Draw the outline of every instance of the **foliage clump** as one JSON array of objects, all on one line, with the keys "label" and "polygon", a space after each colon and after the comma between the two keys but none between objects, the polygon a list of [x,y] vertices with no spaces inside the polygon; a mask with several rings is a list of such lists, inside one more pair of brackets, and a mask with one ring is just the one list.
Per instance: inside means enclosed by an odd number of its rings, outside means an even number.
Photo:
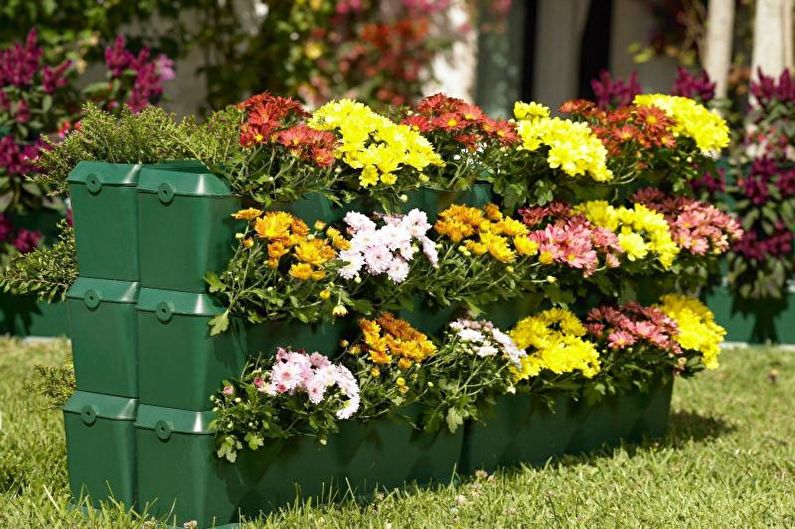
[{"label": "foliage clump", "polygon": [[11,261],[10,265],[0,276],[0,285],[6,293],[34,295],[41,300],[49,302],[58,299],[63,300],[67,290],[78,276],[74,231],[65,219],[59,224],[60,234],[57,242],[53,245],[39,248],[36,251],[20,255]]}]

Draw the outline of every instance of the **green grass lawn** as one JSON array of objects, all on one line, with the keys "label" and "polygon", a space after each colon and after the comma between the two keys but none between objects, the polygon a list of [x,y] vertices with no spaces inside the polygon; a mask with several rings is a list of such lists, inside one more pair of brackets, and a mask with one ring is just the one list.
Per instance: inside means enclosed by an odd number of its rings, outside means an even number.
[{"label": "green grass lawn", "polygon": [[[773,349],[751,348],[725,351],[720,370],[676,383],[670,433],[661,441],[550,462],[545,468],[521,468],[465,480],[458,484],[421,490],[411,487],[379,496],[374,503],[312,506],[300,503],[247,526],[261,528],[476,528],[606,528],[627,527],[650,528],[685,527],[697,529],[767,527],[795,528],[795,353]],[[88,519],[69,509],[61,413],[45,409],[45,400],[28,389],[34,363],[60,365],[69,356],[66,342],[27,344],[0,338],[0,528],[49,528],[142,529],[144,522],[112,505],[89,513]]]}]

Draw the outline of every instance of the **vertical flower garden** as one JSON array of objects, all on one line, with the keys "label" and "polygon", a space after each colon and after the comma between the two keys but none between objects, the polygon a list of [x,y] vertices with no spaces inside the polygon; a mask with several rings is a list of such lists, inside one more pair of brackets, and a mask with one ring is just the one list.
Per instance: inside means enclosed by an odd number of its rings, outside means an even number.
[{"label": "vertical flower garden", "polygon": [[[399,428],[382,438],[400,447],[401,432],[446,442],[436,463],[449,475],[456,465],[467,471],[492,463],[477,458],[478,436],[494,427],[502,409],[518,410],[519,402],[541,404],[542,416],[566,417],[566,409],[593,409],[670,389],[673,380],[717,367],[724,332],[698,296],[722,254],[744,235],[733,217],[692,196],[690,183],[709,169],[730,138],[725,121],[693,100],[682,96],[642,95],[608,110],[584,100],[566,102],[556,117],[542,104],[516,102],[513,120],[494,120],[475,105],[439,94],[381,113],[353,100],[332,101],[310,112],[294,100],[264,93],[211,115],[205,123],[179,121],[156,107],[114,116],[96,107],[86,107],[81,127],[41,154],[41,183],[63,192],[83,163],[141,164],[156,173],[165,161],[191,160],[229,189],[237,207],[211,220],[230,229],[217,254],[224,258],[204,276],[208,303],[201,317],[201,344],[222,344],[244,328],[249,335],[238,371],[207,371],[216,393],[206,395],[206,405],[189,410],[206,422],[205,466],[231,483],[262,459],[285,468],[285,482],[298,471],[290,450],[317,464],[317,475],[351,476],[384,458],[361,451],[332,470],[330,461],[364,428]],[[190,315],[175,302],[144,308],[149,295],[143,252],[138,313],[154,309],[161,324]],[[162,183],[156,193],[164,208],[191,194],[178,186],[200,180],[196,173],[184,169],[170,191]],[[158,403],[144,393],[144,381],[155,374],[139,365],[141,410],[136,424],[139,433]],[[198,438],[161,421],[153,426],[160,440]],[[152,481],[139,471],[139,503],[154,493],[145,489]],[[144,439],[138,465],[145,465],[157,448]],[[196,509],[201,515],[227,517],[230,506]],[[142,231],[146,212],[143,175],[138,188]],[[167,247],[159,257],[167,264],[172,257]],[[253,505],[233,504],[242,511],[255,512]],[[139,349],[139,363],[152,352]],[[549,455],[568,450],[560,444]],[[663,403],[663,431],[668,409]]]}]

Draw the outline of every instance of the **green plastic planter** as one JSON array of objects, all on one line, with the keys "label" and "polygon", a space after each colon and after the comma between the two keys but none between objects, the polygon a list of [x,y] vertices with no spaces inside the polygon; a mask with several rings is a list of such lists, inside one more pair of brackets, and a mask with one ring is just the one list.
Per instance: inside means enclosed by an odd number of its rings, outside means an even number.
[{"label": "green plastic planter", "polygon": [[276,203],[270,209],[276,211],[286,211],[303,220],[311,228],[316,221],[321,221],[328,224],[341,222],[346,214],[351,211],[368,211],[362,200],[355,200],[349,203],[338,205],[335,204],[324,195],[316,192],[310,192],[299,199],[288,203]]},{"label": "green plastic planter", "polygon": [[139,288],[137,282],[129,282],[81,277],[77,279],[67,293],[71,340],[77,386],[78,390],[126,397],[137,397],[137,356],[136,305]]},{"label": "green plastic planter", "polygon": [[580,426],[572,438],[567,448],[567,453],[578,453],[590,451],[605,446],[615,446],[623,442],[638,442],[645,437],[654,438],[663,436],[667,430],[673,385],[673,381],[670,377],[666,380],[660,379],[652,382],[647,392],[635,391],[631,393],[606,398],[595,406],[588,406],[583,402],[578,405],[578,410],[581,414]]},{"label": "green plastic planter", "polygon": [[138,183],[139,231],[139,255],[141,283],[143,287],[191,292],[206,292],[204,277],[207,272],[221,272],[233,253],[235,231],[240,230],[240,222],[231,218],[231,214],[241,208],[240,198],[233,195],[227,182],[206,170],[170,168],[143,168]]},{"label": "green plastic planter", "polygon": [[414,296],[412,299],[412,304],[411,308],[400,309],[397,313],[398,317],[405,320],[420,331],[430,336],[441,336],[441,334],[446,328],[448,323],[453,320],[455,315],[462,312],[462,308],[456,304],[445,307],[443,307],[430,303],[428,299],[421,296]]},{"label": "green plastic planter", "polygon": [[250,356],[262,355],[263,357],[272,356],[278,347],[290,347],[294,349],[304,349],[309,352],[318,352],[333,358],[341,352],[340,341],[344,339],[350,339],[357,333],[355,319],[337,319],[332,323],[305,324],[294,320],[289,321],[281,320],[246,326],[245,330],[248,350]]},{"label": "green plastic planter", "polygon": [[421,188],[407,193],[408,199],[401,207],[401,211],[407,212],[415,208],[419,209],[427,213],[430,222],[434,222],[440,212],[453,204],[460,204],[475,207],[481,207],[492,201],[493,197],[491,185],[483,183],[475,183],[468,190],[456,191],[445,191],[427,188]]},{"label": "green plastic planter", "polygon": [[716,322],[727,330],[726,340],[733,342],[762,343],[770,342],[795,345],[795,291],[785,292],[781,299],[761,300],[750,300],[734,299],[728,288],[723,285],[714,289],[706,295],[706,303],[715,315]]},{"label": "green plastic planter", "polygon": [[[397,315],[419,330],[429,335],[438,336],[447,328],[447,324],[460,316],[467,316],[467,307],[458,304],[444,307],[428,303],[428,299],[421,296],[414,296],[412,300],[412,305],[410,309],[402,309],[398,311]],[[501,329],[506,331],[512,328],[519,320],[533,312],[544,299],[541,295],[530,294],[520,297],[494,302],[484,307],[482,312],[475,318],[490,320]]]},{"label": "green plastic planter", "polygon": [[63,409],[64,413],[67,450],[67,460],[71,490],[75,499],[89,497],[92,504],[98,508],[101,502],[111,499],[123,503],[128,509],[136,506],[135,423],[137,400],[78,391],[69,400]]},{"label": "green plastic planter", "polygon": [[141,165],[120,164],[92,161],[80,161],[68,177],[75,232],[77,260],[81,275],[88,277],[126,281],[138,280],[138,242],[137,185]]},{"label": "green plastic planter", "polygon": [[497,301],[490,304],[485,307],[479,317],[490,321],[502,330],[506,332],[515,326],[519,321],[535,312],[544,299],[543,295],[538,293],[524,293],[526,294],[506,300]]},{"label": "green plastic planter", "polygon": [[212,408],[208,397],[219,390],[223,380],[239,377],[249,357],[261,354],[265,356],[273,355],[278,346],[300,348],[332,355],[340,348],[338,344],[352,324],[346,320],[339,320],[333,325],[307,325],[294,322],[274,322],[258,325],[246,325],[239,319],[232,319],[229,330],[216,336],[210,336],[209,320],[225,310],[208,295],[173,291],[141,288],[137,310],[138,318],[138,351],[139,397],[142,404],[196,411],[203,411]]},{"label": "green plastic planter", "polygon": [[666,433],[670,411],[672,383],[659,381],[653,384],[647,393],[636,392],[606,399],[592,406],[568,397],[556,398],[551,408],[540,399],[526,394],[508,395],[500,397],[484,417],[484,424],[467,423],[460,467],[465,474],[480,469],[490,471],[496,468],[521,464],[543,464],[550,458],[569,453],[579,453],[605,446],[615,446],[623,440],[633,442],[645,437],[660,437]]},{"label": "green plastic planter", "polygon": [[223,379],[239,376],[247,359],[245,328],[234,320],[228,331],[211,338],[208,321],[225,310],[207,295],[201,294],[142,288],[137,306],[138,334],[138,365],[139,397],[141,404],[146,404],[198,411],[210,409],[209,396],[217,391]]},{"label": "green plastic planter", "polygon": [[144,406],[140,408],[137,422],[139,503],[155,516],[171,513],[173,523],[178,526],[195,519],[201,529],[237,522],[241,514],[251,517],[302,498],[338,498],[350,488],[356,493],[368,494],[380,487],[391,488],[408,480],[448,482],[454,473],[464,433],[428,435],[417,432],[406,424],[385,419],[366,424],[352,422],[343,424],[340,432],[330,437],[325,446],[308,437],[270,443],[256,452],[242,451],[234,465],[215,457],[214,435],[207,429],[212,412],[194,413]]}]

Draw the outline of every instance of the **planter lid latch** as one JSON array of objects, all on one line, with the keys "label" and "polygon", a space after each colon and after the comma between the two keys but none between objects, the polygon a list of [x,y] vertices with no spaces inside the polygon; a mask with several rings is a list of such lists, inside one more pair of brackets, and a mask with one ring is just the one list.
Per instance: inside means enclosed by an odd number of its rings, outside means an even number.
[{"label": "planter lid latch", "polygon": [[90,309],[96,309],[100,305],[101,299],[101,293],[94,289],[90,289],[85,293],[84,302],[86,306]]},{"label": "planter lid latch", "polygon": [[157,195],[160,201],[164,204],[168,204],[172,202],[174,198],[175,189],[171,184],[164,182],[159,185],[157,189]]},{"label": "planter lid latch", "polygon": [[167,421],[163,420],[159,420],[155,425],[155,431],[158,438],[164,441],[168,440],[171,436],[172,432],[172,427]]},{"label": "planter lid latch", "polygon": [[97,418],[97,411],[95,407],[91,405],[85,405],[81,411],[81,418],[84,423],[89,426],[95,423]]},{"label": "planter lid latch", "polygon": [[168,302],[164,301],[159,303],[158,303],[155,310],[158,320],[165,323],[171,320],[175,308],[173,303]]},{"label": "planter lid latch", "polygon": [[102,180],[97,174],[92,172],[86,178],[86,186],[90,193],[94,194],[98,194],[101,190],[102,186]]}]

